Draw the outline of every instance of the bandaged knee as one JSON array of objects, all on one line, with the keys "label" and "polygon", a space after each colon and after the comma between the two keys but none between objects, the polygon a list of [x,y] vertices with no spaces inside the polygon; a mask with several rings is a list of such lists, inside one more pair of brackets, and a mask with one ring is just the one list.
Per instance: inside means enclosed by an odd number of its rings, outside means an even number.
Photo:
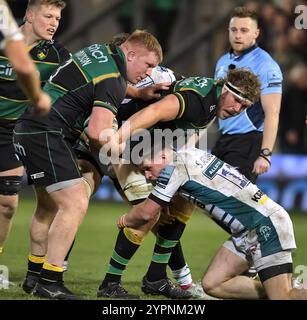
[{"label": "bandaged knee", "polygon": [[126,227],[123,230],[124,233],[127,239],[131,242],[137,245],[141,245],[144,239],[147,234],[147,232]]}]

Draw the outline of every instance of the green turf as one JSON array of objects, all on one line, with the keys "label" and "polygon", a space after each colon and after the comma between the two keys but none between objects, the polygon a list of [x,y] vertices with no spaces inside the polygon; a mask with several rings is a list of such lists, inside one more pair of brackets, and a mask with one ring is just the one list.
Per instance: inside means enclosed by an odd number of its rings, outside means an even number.
[{"label": "green turf", "polygon": [[[92,202],[87,215],[78,233],[76,243],[71,256],[69,270],[65,275],[65,282],[71,290],[86,299],[96,299],[96,291],[107,268],[110,256],[113,249],[117,232],[116,221],[119,216],[127,211],[126,205],[101,202]],[[8,266],[10,274],[10,280],[17,285],[9,290],[0,289],[0,299],[36,299],[23,293],[20,284],[26,272],[26,263],[29,246],[28,227],[35,204],[33,200],[21,198],[19,210],[14,219],[13,228],[5,247],[5,251],[0,258],[0,265]],[[194,280],[200,280],[210,259],[218,248],[228,236],[200,212],[195,212],[186,229],[182,241],[186,258],[191,268]],[[150,234],[129,264],[123,276],[123,283],[126,289],[132,293],[140,294],[142,299],[148,298],[140,291],[140,282],[149,264],[154,244],[154,238]],[[307,240],[306,235],[307,215],[302,214],[298,215],[291,214],[294,224],[298,249],[294,254],[294,265],[307,265],[307,256],[304,250]],[[164,299],[160,295],[157,299]]]}]

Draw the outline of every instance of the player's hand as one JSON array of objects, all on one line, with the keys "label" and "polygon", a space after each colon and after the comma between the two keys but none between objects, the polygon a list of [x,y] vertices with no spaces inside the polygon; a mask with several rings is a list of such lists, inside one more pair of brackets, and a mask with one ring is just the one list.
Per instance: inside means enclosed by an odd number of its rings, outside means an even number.
[{"label": "player's hand", "polygon": [[159,91],[164,90],[168,90],[170,85],[171,85],[171,82],[167,82],[163,83],[157,84],[139,89],[138,90],[138,98],[142,100],[148,100],[157,99],[161,97],[161,95],[159,92]]},{"label": "player's hand", "polygon": [[170,214],[170,211],[168,206],[164,206],[160,211],[160,217],[158,221],[158,224],[162,226],[166,225],[167,224],[171,224],[175,219],[175,217]]},{"label": "player's hand", "polygon": [[257,175],[260,175],[266,172],[268,172],[270,165],[269,160],[270,162],[270,157],[266,157],[269,159],[267,160],[262,157],[258,157],[254,164],[253,171],[251,171]]},{"label": "player's hand", "polygon": [[45,92],[41,92],[41,93],[38,100],[37,101],[34,105],[33,112],[33,114],[43,116],[49,113],[49,112],[51,108],[51,100],[50,96],[46,93]]},{"label": "player's hand", "polygon": [[126,214],[122,215],[118,220],[117,223],[117,227],[120,229],[122,229],[126,227],[126,223],[125,220]]}]

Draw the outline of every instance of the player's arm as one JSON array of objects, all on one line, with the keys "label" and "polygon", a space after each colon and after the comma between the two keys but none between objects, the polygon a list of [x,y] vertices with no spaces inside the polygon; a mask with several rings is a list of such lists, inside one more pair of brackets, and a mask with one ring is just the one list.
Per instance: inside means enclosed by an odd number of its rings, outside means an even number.
[{"label": "player's arm", "polygon": [[151,127],[157,123],[163,121],[168,121],[176,119],[178,115],[180,108],[180,103],[178,99],[175,95],[171,94],[158,101],[154,103],[139,111],[130,117],[122,126],[119,131],[119,141],[122,142],[126,141],[130,136],[134,134],[140,129],[146,129]]},{"label": "player's arm", "polygon": [[95,149],[99,150],[103,145],[109,142],[112,137],[113,130],[112,126],[114,118],[114,113],[108,109],[100,107],[93,107],[89,122],[87,131],[87,135],[90,140],[90,146]]},{"label": "player's arm", "polygon": [[171,83],[167,82],[168,83],[161,83],[146,87],[142,88],[137,88],[133,86],[129,85],[127,87],[127,91],[126,96],[134,99],[138,99],[146,101],[149,100],[156,99],[160,98],[161,95],[160,95],[159,91],[164,90],[168,90]]},{"label": "player's arm", "polygon": [[136,229],[148,223],[156,223],[159,219],[161,207],[158,203],[148,198],[146,200],[132,208],[129,213],[124,215],[118,220],[117,224],[119,228],[129,227]]},{"label": "player's arm", "polygon": [[[261,102],[265,115],[264,124],[263,137],[261,149],[267,148],[272,151],[275,143],[278,129],[279,117],[280,108],[281,104],[281,93],[272,93],[270,94],[261,95]],[[253,171],[258,175],[268,171],[270,166],[270,157],[267,157],[267,160],[262,157],[258,157],[254,165]]]}]

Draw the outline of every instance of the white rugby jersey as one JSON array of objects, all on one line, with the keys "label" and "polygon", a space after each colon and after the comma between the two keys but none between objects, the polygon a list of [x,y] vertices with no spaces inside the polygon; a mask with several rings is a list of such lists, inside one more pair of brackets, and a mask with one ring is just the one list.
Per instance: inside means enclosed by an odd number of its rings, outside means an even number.
[{"label": "white rugby jersey", "polygon": [[6,42],[7,42],[11,40],[16,41],[23,40],[23,36],[21,32],[19,31],[18,26],[11,13],[9,9],[5,0],[0,0],[0,49],[4,49]]},{"label": "white rugby jersey", "polygon": [[156,182],[156,184],[149,198],[158,203],[164,205],[168,203],[176,192],[196,205],[200,208],[209,212],[209,214],[229,227],[234,234],[239,233],[246,229],[250,230],[254,228],[261,219],[270,215],[280,209],[279,205],[270,199],[254,184],[251,183],[245,176],[241,174],[233,167],[207,152],[199,149],[194,148],[174,152],[174,160],[162,170]]},{"label": "white rugby jersey", "polygon": [[[142,88],[165,82],[172,82],[176,81],[176,77],[174,73],[171,69],[161,66],[160,67],[159,65],[152,69],[152,71],[151,75],[138,82],[135,86],[137,88]],[[122,105],[128,103],[132,99],[126,98],[122,101]]]}]

